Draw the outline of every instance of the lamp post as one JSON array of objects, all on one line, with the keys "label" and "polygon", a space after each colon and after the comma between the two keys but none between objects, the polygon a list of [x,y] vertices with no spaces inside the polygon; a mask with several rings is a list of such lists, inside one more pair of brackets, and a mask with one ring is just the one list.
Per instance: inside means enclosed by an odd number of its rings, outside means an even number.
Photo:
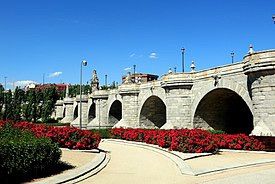
[{"label": "lamp post", "polygon": [[80,73],[80,117],[79,121],[80,125],[80,129],[82,129],[82,68],[83,66],[87,66],[87,61],[86,60],[82,60],[81,62]]},{"label": "lamp post", "polygon": [[234,57],[235,53],[233,51],[229,54],[231,54],[231,60],[233,64],[234,62]]},{"label": "lamp post", "polygon": [[107,73],[105,76],[105,85],[107,89]]},{"label": "lamp post", "polygon": [[184,60],[185,48],[183,48],[181,49],[182,53],[182,72],[184,72]]},{"label": "lamp post", "polygon": [[275,25],[275,14],[274,16],[273,14],[272,19]]},{"label": "lamp post", "polygon": [[134,71],[134,83],[136,83],[136,65],[134,63],[133,67]]}]

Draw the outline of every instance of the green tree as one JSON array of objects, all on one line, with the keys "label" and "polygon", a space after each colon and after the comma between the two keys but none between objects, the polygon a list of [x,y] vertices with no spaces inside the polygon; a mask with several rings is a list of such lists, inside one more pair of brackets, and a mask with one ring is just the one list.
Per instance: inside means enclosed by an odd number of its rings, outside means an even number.
[{"label": "green tree", "polygon": [[23,115],[24,119],[28,121],[32,121],[37,122],[35,121],[39,118],[38,111],[38,103],[39,103],[37,99],[37,95],[35,89],[31,89],[27,91],[25,95],[26,95],[25,101],[22,108]]},{"label": "green tree", "polygon": [[16,88],[14,92],[12,103],[13,109],[14,112],[13,117],[12,119],[16,121],[18,121],[22,119],[22,105],[24,101],[25,96],[25,92],[21,89],[17,87]]},{"label": "green tree", "polygon": [[51,115],[54,110],[56,101],[58,100],[59,96],[57,91],[55,87],[51,87],[46,89],[43,91],[43,102],[41,112],[41,117],[43,122],[47,122],[50,118]]},{"label": "green tree", "polygon": [[14,114],[13,103],[12,104],[13,99],[13,95],[11,90],[9,90],[5,92],[4,95],[4,106],[5,104],[4,113],[4,117],[2,118],[7,119],[13,119],[14,115],[13,117]]},{"label": "green tree", "polygon": [[[75,96],[80,94],[80,85],[76,84],[78,85],[70,85],[69,88],[69,96],[74,97],[75,97]],[[86,84],[87,85],[82,85],[82,90],[83,94],[89,94],[91,90],[91,89],[90,85]]]}]

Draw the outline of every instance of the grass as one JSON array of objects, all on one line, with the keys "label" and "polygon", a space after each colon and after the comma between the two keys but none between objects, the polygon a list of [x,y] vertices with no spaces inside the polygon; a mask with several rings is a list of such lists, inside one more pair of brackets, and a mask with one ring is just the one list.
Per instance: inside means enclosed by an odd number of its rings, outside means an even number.
[{"label": "grass", "polygon": [[112,136],[110,130],[112,129],[92,129],[91,131],[95,133],[98,133],[102,139],[105,139],[112,138]]}]

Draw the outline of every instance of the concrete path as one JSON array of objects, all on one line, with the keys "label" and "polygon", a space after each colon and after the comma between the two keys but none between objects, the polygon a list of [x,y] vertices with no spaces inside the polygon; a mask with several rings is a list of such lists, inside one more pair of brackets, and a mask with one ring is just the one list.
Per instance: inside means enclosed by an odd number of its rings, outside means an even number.
[{"label": "concrete path", "polygon": [[[82,183],[109,184],[148,184],[189,184],[199,183],[214,184],[223,183],[227,184],[231,183],[268,184],[275,183],[275,164],[274,162],[231,169],[224,171],[220,171],[208,174],[204,174],[197,176],[183,175],[175,163],[168,158],[161,154],[147,149],[105,141],[100,144],[100,148],[106,150],[110,150],[111,159],[107,166],[99,173],[81,182]],[[188,160],[188,163],[197,170],[205,169],[209,167],[213,168],[222,164],[223,162],[227,164],[231,162],[238,163],[244,163],[256,159],[275,159],[275,155],[259,154],[249,154],[228,153],[223,155],[209,156],[205,159],[202,157],[192,160]],[[211,162],[211,156],[213,159]]]}]

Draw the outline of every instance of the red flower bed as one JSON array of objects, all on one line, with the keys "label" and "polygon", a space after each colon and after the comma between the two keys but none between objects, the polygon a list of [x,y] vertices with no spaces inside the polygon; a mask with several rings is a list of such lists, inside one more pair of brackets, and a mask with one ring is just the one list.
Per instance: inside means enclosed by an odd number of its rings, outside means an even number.
[{"label": "red flower bed", "polygon": [[29,122],[19,122],[14,124],[14,127],[31,131],[32,132],[38,137],[46,137],[57,143],[60,147],[74,149],[92,149],[97,148],[101,139],[99,135],[91,132],[92,131],[86,130],[81,130],[77,128],[69,127],[56,127],[48,126],[41,124],[37,125]]},{"label": "red flower bed", "polygon": [[150,144],[154,144],[158,145],[163,148],[167,148],[170,150],[193,153],[212,152],[218,149],[224,148],[225,149],[255,150],[264,150],[264,145],[253,137],[242,134],[231,135],[227,134],[212,134],[206,130],[196,129],[185,129],[163,130],[137,129],[132,129],[116,128],[111,130],[113,137],[116,138],[132,141],[144,142]]},{"label": "red flower bed", "polygon": [[248,136],[244,134],[232,134],[234,135],[226,134],[217,134],[216,136],[215,134],[216,141],[219,147],[220,148],[227,149],[246,150],[264,150],[265,148],[264,144],[260,141],[256,139],[256,138],[252,136]]}]

